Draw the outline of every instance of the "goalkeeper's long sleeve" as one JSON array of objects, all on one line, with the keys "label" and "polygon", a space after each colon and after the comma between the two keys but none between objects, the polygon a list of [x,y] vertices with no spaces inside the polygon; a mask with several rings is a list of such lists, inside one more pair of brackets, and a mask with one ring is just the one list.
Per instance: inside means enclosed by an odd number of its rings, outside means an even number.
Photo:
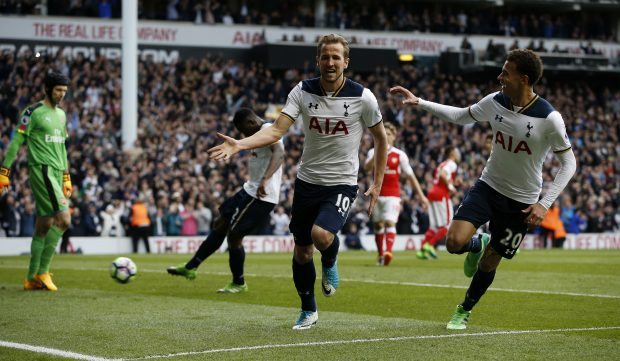
[{"label": "goalkeeper's long sleeve", "polygon": [[15,132],[14,136],[9,145],[6,152],[5,158],[2,165],[5,167],[10,169],[13,163],[17,156],[19,149],[25,140],[25,138],[23,134],[19,132]]}]

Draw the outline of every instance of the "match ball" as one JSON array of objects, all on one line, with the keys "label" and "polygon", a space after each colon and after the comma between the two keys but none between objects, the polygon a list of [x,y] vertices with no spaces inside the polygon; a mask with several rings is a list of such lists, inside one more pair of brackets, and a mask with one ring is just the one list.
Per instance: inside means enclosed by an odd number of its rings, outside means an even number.
[{"label": "match ball", "polygon": [[118,282],[123,284],[128,283],[131,279],[135,277],[137,273],[137,267],[135,263],[129,258],[125,257],[118,257],[110,264],[109,271],[111,277]]}]

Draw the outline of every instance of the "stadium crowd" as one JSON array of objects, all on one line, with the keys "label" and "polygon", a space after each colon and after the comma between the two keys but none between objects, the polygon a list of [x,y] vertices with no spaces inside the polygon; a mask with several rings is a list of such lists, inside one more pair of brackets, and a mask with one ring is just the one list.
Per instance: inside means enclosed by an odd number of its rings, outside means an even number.
[{"label": "stadium crowd", "polygon": [[[530,3],[507,3],[503,6],[489,6],[488,2],[444,3],[433,1],[421,1],[408,5],[400,1],[388,0],[326,2],[324,12],[316,16],[315,1],[280,1],[276,2],[244,0],[233,2],[214,0],[141,0],[138,6],[139,17],[143,19],[193,22],[197,24],[241,24],[301,27],[322,27],[342,29],[359,29],[381,31],[400,31],[434,33],[504,35],[538,38],[562,38],[616,41],[617,37],[617,12],[600,9],[590,9],[585,13],[566,8],[569,4],[547,4],[543,11],[534,11]],[[121,0],[47,0],[44,10],[39,0],[5,0],[0,2],[0,14],[46,14],[50,15],[110,18],[119,18],[121,14]]]},{"label": "stadium crowd", "polygon": [[[63,101],[70,137],[67,142],[70,171],[73,182],[71,235],[122,235],[127,233],[130,206],[139,199],[147,204],[154,235],[187,235],[206,234],[221,202],[240,187],[247,175],[246,163],[238,159],[251,156],[248,151],[227,165],[208,160],[206,150],[219,142],[216,131],[239,137],[230,118],[239,106],[251,107],[261,116],[273,111],[272,106],[284,104],[289,90],[301,79],[316,76],[295,68],[282,73],[273,72],[257,63],[246,65],[211,54],[199,59],[188,59],[172,64],[139,62],[139,118],[138,139],[132,151],[121,151],[121,69],[120,60],[64,58],[61,51],[55,56],[36,58],[27,53],[18,58],[7,52],[0,55],[0,155],[1,159],[19,119],[19,111],[32,102],[43,98],[41,83],[46,68],[51,66],[67,74],[72,80],[67,97]],[[561,217],[568,233],[620,231],[620,89],[583,81],[545,81],[534,89],[549,101],[563,114],[578,162],[578,171],[560,199]],[[396,145],[407,152],[423,188],[428,189],[432,183],[432,172],[443,159],[446,145],[456,145],[463,154],[459,176],[463,181],[453,199],[456,205],[481,173],[489,151],[485,144],[490,128],[486,123],[462,127],[440,121],[429,114],[401,106],[399,101],[388,94],[389,87],[397,83],[414,90],[429,100],[466,107],[498,87],[494,76],[478,80],[443,74],[437,67],[417,67],[409,63],[395,70],[378,69],[372,74],[348,74],[372,90],[379,100],[385,121],[395,123],[401,131]],[[13,168],[12,192],[2,198],[2,233],[11,236],[30,236],[34,221],[32,194],[27,184],[26,150],[23,146]],[[297,162],[301,154],[303,133],[297,128],[285,137],[286,160],[281,191],[281,204],[289,215]],[[425,213],[411,189],[405,189],[403,197],[404,210],[398,225],[398,233],[423,233],[427,226]],[[365,210],[365,200],[358,197],[349,218],[364,233],[370,227]],[[545,183],[550,182],[558,164],[550,154],[544,166]],[[360,153],[361,165],[373,141],[367,132]],[[360,170],[360,187],[365,190],[371,177]]]}]

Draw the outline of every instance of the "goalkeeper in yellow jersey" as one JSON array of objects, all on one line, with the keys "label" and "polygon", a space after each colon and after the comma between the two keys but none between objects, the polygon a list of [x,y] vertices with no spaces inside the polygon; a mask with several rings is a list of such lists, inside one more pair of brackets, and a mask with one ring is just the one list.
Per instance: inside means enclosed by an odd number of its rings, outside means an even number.
[{"label": "goalkeeper in yellow jersey", "polygon": [[68,170],[65,141],[67,137],[66,124],[66,112],[58,106],[68,91],[69,79],[61,73],[52,70],[46,74],[44,81],[45,99],[25,108],[20,115],[18,127],[7,149],[5,158],[0,169],[0,187],[3,195],[10,190],[10,170],[21,145],[26,141],[28,145],[27,157],[29,172],[29,178],[36,204],[36,215],[35,232],[31,244],[31,255],[27,277],[24,281],[24,290],[46,289],[50,291],[57,291],[57,287],[53,283],[49,269],[57,245],[62,235],[70,225],[70,214],[68,209],[72,186]]}]

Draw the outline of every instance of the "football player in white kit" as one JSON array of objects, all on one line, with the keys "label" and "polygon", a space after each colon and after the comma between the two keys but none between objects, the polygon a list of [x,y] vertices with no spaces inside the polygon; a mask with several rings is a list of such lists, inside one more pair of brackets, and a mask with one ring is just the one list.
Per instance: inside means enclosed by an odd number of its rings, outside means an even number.
[{"label": "football player in white kit", "polygon": [[[391,93],[404,96],[403,104],[415,105],[442,119],[461,125],[476,122],[490,122],[493,134],[493,149],[480,178],[470,190],[457,211],[449,228],[446,240],[448,252],[459,254],[469,252],[465,261],[464,273],[473,278],[463,301],[457,308],[447,325],[448,329],[465,329],[472,309],[493,282],[496,269],[503,257],[509,259],[513,257],[520,245],[528,229],[539,225],[553,202],[568,183],[576,169],[576,162],[562,117],[546,100],[534,93],[533,87],[542,76],[543,65],[539,56],[527,49],[516,49],[509,52],[498,79],[501,85],[501,90],[488,95],[477,103],[467,108],[457,108],[423,100],[401,86],[390,88]],[[562,163],[546,194],[539,199],[542,188],[542,165],[550,149]],[[490,237],[486,234],[474,237],[476,229],[490,220]]]},{"label": "football player in white kit", "polygon": [[[392,249],[396,234],[396,226],[401,208],[401,196],[400,177],[404,174],[411,187],[415,190],[424,208],[428,208],[429,203],[409,163],[409,159],[406,153],[398,148],[394,147],[397,131],[395,126],[389,122],[384,125],[386,131],[388,146],[387,162],[384,176],[383,183],[377,205],[372,217],[376,243],[378,254],[378,260],[377,264],[380,266],[388,266],[393,258]],[[374,160],[375,148],[369,150],[364,166],[364,170],[369,173],[374,167]],[[385,239],[385,253],[383,246]]]},{"label": "football player in white kit", "polygon": [[[229,263],[233,280],[217,292],[222,293],[239,293],[248,291],[248,286],[244,278],[244,272],[245,252],[242,241],[245,236],[268,224],[270,220],[270,213],[279,201],[282,173],[282,165],[284,158],[284,148],[282,140],[266,146],[253,148],[248,164],[249,178],[237,193],[223,202],[219,209],[220,215],[215,219],[213,228],[194,255],[187,263],[167,268],[167,272],[172,275],[185,277],[190,280],[196,279],[197,268],[211,255],[218,250],[226,238],[228,243]],[[250,108],[241,108],[234,114],[233,121],[236,128],[245,136],[251,136],[261,129],[272,127],[270,123],[265,123]]]},{"label": "football player in white kit", "polygon": [[237,140],[218,133],[225,142],[208,150],[210,157],[216,160],[226,160],[241,150],[260,147],[277,141],[283,137],[296,119],[301,118],[305,135],[303,151],[296,179],[290,228],[295,240],[295,245],[292,266],[294,283],[301,301],[301,311],[293,329],[298,330],[308,329],[317,323],[318,315],[314,292],[316,273],[313,261],[313,254],[315,246],[321,253],[322,273],[321,287],[324,295],[330,297],[334,295],[339,283],[337,260],[339,241],[336,235],[344,225],[350,208],[357,195],[357,178],[359,166],[359,149],[364,129],[368,128],[372,134],[377,153],[375,160],[374,182],[364,194],[370,197],[368,211],[371,215],[381,189],[387,154],[387,140],[377,100],[370,90],[344,76],[344,72],[349,63],[349,44],[342,36],[331,34],[320,38],[317,48],[317,65],[321,73],[320,77],[301,81],[290,93],[281,114],[272,126],[242,140]]}]

